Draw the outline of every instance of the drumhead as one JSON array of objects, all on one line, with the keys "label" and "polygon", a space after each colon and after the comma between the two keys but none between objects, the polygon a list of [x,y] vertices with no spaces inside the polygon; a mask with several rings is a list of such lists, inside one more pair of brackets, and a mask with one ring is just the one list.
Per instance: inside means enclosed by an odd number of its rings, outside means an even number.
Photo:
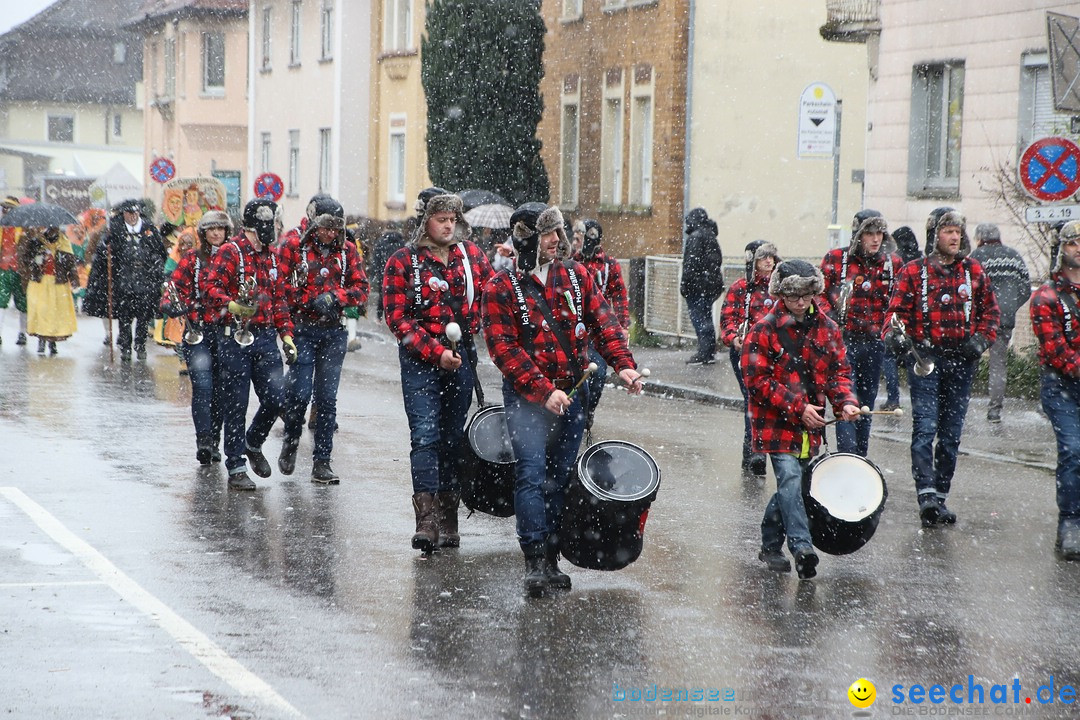
[{"label": "drumhead", "polygon": [[822,458],[812,466],[809,495],[823,506],[832,517],[849,522],[858,522],[873,514],[883,503],[885,490],[882,476],[878,468],[870,461],[860,456],[846,453],[835,453]]},{"label": "drumhead", "polygon": [[466,430],[468,442],[478,457],[487,462],[498,464],[511,464],[515,462],[514,452],[509,438],[503,406],[490,406],[479,410],[475,413]]},{"label": "drumhead", "polygon": [[589,446],[578,460],[578,473],[583,485],[594,495],[603,499],[627,502],[646,498],[655,492],[660,482],[659,468],[651,456],[643,449],[628,442],[616,441],[605,441]]}]

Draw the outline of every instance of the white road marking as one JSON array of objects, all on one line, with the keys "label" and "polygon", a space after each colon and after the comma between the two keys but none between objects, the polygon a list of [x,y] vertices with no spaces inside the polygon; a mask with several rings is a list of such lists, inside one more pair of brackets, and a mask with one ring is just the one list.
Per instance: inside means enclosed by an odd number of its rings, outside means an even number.
[{"label": "white road marking", "polygon": [[106,584],[104,581],[98,580],[92,581],[41,581],[0,583],[0,589],[5,588],[41,588],[58,587],[81,586],[98,586]]},{"label": "white road marking", "polygon": [[268,684],[230,656],[207,636],[125,574],[103,555],[69,530],[50,513],[15,487],[0,487],[0,494],[20,509],[55,541],[81,560],[83,564],[124,599],[148,616],[209,670],[243,695],[298,717],[304,716]]}]

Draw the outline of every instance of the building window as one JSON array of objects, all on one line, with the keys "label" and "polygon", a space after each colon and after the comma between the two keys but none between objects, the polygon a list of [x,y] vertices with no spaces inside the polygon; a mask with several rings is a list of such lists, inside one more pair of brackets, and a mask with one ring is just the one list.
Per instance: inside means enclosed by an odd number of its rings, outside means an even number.
[{"label": "building window", "polygon": [[333,55],[334,31],[333,24],[333,6],[326,2],[323,6],[321,12],[321,60],[328,60],[332,59]]},{"label": "building window", "polygon": [[411,45],[412,25],[412,0],[385,0],[384,25],[384,51],[398,51],[410,49]]},{"label": "building window", "polygon": [[203,92],[218,95],[224,95],[225,77],[225,37],[223,33],[202,33],[203,77]]},{"label": "building window", "polygon": [[164,52],[164,82],[163,95],[167,98],[174,98],[176,94],[176,42],[175,38],[166,38],[163,44]]},{"label": "building window", "polygon": [[51,115],[47,115],[48,141],[53,142],[71,143],[74,139],[74,117],[70,115]]},{"label": "building window", "polygon": [[1034,141],[1045,137],[1072,134],[1071,126],[1072,114],[1059,112],[1055,109],[1050,69],[1047,52],[1036,52],[1023,55],[1019,100],[1020,104],[1018,116],[1018,156]]},{"label": "building window", "polygon": [[583,0],[563,0],[562,5],[562,19],[569,20],[581,18],[583,14]]},{"label": "building window", "polygon": [[262,55],[261,68],[268,71],[271,67],[272,7],[264,7],[262,15]]},{"label": "building window", "polygon": [[332,156],[331,131],[329,128],[321,128],[319,132],[319,179],[318,186],[319,192],[329,192],[331,188],[331,160]]},{"label": "building window", "polygon": [[122,42],[116,42],[113,46],[113,60],[114,64],[124,64],[126,61],[126,56],[127,52],[126,47],[126,43]]},{"label": "building window", "polygon": [[112,126],[111,130],[113,138],[122,138],[122,114],[118,113],[114,113],[112,117]]},{"label": "building window", "polygon": [[602,111],[601,166],[601,204],[612,206],[622,204],[623,156],[624,120],[623,82],[621,69],[614,69],[606,73]]},{"label": "building window", "polygon": [[915,66],[912,75],[912,96],[909,151],[909,194],[930,197],[956,197],[959,193],[959,186],[964,74],[963,61]]},{"label": "building window", "polygon": [[271,166],[271,133],[267,132],[262,132],[261,137],[260,172],[265,173],[270,172]]},{"label": "building window", "polygon": [[301,14],[302,4],[301,0],[294,0],[291,4],[290,49],[290,66],[300,65]]},{"label": "building window", "polygon": [[288,169],[287,192],[288,196],[296,198],[299,194],[299,165],[300,149],[299,130],[289,130],[289,156]]},{"label": "building window", "polygon": [[651,192],[653,156],[653,100],[654,90],[652,70],[651,66],[640,66],[635,69],[633,88],[631,95],[630,161],[629,204],[644,207],[651,206]]},{"label": "building window", "polygon": [[560,178],[559,201],[563,207],[576,207],[578,203],[580,156],[580,79],[573,75],[564,81],[562,100],[560,151]]},{"label": "building window", "polygon": [[390,115],[390,126],[388,162],[388,202],[404,204],[405,200],[406,174],[406,117],[402,115]]}]

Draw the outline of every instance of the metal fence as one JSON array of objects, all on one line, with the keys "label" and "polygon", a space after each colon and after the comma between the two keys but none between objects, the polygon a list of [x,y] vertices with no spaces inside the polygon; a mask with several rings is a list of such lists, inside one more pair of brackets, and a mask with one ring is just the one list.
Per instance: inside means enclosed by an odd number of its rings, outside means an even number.
[{"label": "metal fence", "polygon": [[839,23],[874,22],[879,20],[880,10],[880,0],[826,0],[827,16],[830,22]]}]

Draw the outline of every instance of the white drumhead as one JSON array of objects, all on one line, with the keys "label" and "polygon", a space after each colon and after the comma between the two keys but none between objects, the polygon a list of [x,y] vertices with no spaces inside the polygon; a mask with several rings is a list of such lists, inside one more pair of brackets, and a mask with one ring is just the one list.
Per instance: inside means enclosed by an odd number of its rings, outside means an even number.
[{"label": "white drumhead", "polygon": [[837,519],[849,522],[858,522],[872,514],[881,504],[884,498],[884,486],[880,472],[873,464],[861,457],[851,454],[837,453],[826,457],[814,465],[810,483],[810,495],[827,510],[830,515]]}]

